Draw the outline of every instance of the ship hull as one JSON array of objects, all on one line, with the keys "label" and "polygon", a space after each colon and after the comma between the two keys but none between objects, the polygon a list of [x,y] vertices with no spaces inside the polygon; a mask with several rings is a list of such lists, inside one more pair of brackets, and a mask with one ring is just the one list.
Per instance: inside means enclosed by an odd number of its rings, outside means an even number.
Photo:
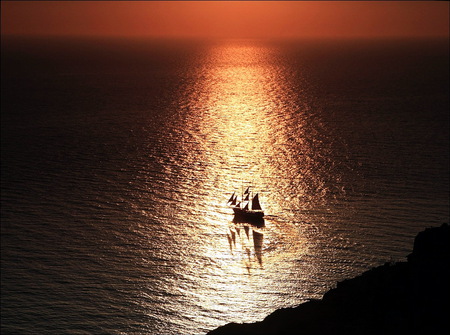
[{"label": "ship hull", "polygon": [[261,219],[264,217],[264,213],[263,211],[247,210],[240,208],[233,208],[234,214],[237,218],[238,217],[245,219],[245,218],[252,219]]}]

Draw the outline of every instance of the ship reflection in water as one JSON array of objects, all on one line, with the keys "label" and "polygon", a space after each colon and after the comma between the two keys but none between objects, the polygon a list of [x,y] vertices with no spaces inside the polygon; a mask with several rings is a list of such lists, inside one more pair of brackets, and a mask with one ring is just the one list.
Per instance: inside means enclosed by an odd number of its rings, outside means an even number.
[{"label": "ship reflection in water", "polygon": [[245,224],[237,224],[229,227],[229,233],[227,233],[227,237],[231,253],[239,253],[244,256],[242,259],[249,274],[252,268],[251,264],[256,260],[261,268],[263,264],[262,255],[264,235],[261,231],[258,231],[256,226]]}]

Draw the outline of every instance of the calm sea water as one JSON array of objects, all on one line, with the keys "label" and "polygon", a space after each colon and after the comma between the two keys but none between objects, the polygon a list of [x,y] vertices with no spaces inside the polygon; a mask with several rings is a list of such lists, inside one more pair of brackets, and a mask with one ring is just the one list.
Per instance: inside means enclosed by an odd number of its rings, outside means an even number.
[{"label": "calm sea water", "polygon": [[[1,334],[200,334],[229,322],[255,322],[278,308],[297,305],[311,298],[319,298],[339,280],[350,278],[387,261],[403,260],[412,249],[414,236],[422,229],[449,221],[449,154],[448,41],[322,41],[274,42],[242,41],[208,42],[122,40],[34,40],[2,38],[1,211]],[[250,181],[259,194],[266,216],[264,228],[234,223],[226,200]]]}]

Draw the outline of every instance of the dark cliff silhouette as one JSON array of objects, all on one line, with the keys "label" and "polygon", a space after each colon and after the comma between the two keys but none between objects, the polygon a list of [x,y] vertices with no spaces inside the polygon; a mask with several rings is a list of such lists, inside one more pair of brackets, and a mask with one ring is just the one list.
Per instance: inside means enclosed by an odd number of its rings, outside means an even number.
[{"label": "dark cliff silhouette", "polygon": [[416,236],[413,251],[407,258],[407,262],[389,263],[372,269],[355,278],[338,283],[337,287],[327,292],[321,300],[313,300],[292,308],[279,309],[260,322],[249,324],[241,324],[231,323],[211,331],[207,335],[282,334],[300,334],[304,335],[335,334],[447,334],[450,328],[450,298],[449,294],[450,274],[450,231],[447,223],[440,227],[427,229]]}]

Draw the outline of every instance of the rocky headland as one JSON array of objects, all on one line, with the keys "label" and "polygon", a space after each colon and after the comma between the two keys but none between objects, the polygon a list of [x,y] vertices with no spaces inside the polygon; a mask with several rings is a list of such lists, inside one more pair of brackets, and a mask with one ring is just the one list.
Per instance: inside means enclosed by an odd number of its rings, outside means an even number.
[{"label": "rocky headland", "polygon": [[327,292],[321,300],[312,300],[293,308],[278,309],[260,322],[245,324],[230,323],[211,331],[207,335],[250,335],[297,334],[301,335],[324,334],[448,334],[450,329],[450,277],[450,230],[448,224],[444,224],[440,227],[429,228],[419,233],[415,238],[413,251],[407,258],[407,262],[388,263],[370,270],[355,278],[338,282],[337,287]]}]

